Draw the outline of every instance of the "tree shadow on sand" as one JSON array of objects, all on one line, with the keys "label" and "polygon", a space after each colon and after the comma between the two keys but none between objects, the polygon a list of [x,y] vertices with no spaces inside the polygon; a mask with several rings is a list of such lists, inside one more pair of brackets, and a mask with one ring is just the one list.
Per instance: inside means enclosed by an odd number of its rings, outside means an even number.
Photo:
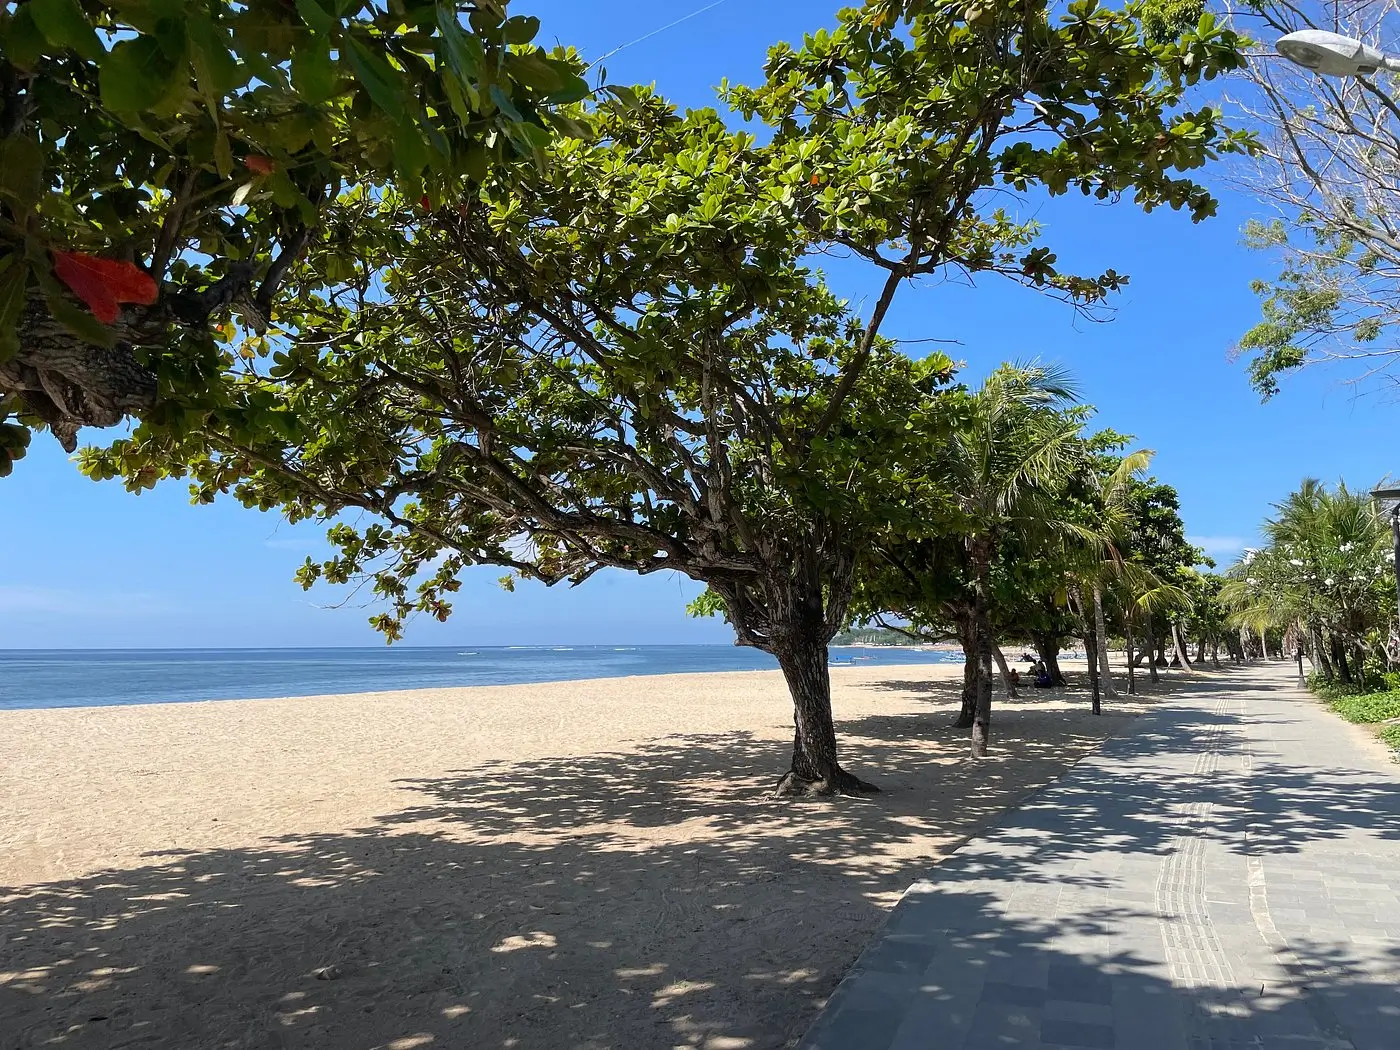
[{"label": "tree shadow on sand", "polygon": [[844,754],[853,767],[877,772],[886,793],[869,802],[768,801],[783,746],[742,733],[677,735],[622,753],[479,766],[433,780],[401,781],[406,806],[348,834],[287,837],[249,848],[153,855],[146,867],[0,892],[0,1047],[416,1047],[779,1047],[802,1031],[902,890],[944,853],[1098,740],[1096,734],[1018,735],[1011,716],[1003,723],[1004,760],[974,765],[963,760],[963,733],[948,728],[950,709],[925,716],[857,718],[842,725]]},{"label": "tree shadow on sand", "polygon": [[[883,919],[887,904],[944,853],[1094,743],[1097,737],[1041,733],[1040,713],[1005,706],[998,724],[999,760],[969,764],[945,711],[849,720],[839,727],[850,767],[878,772],[887,793],[867,802],[771,802],[763,799],[781,757],[773,743],[743,734],[677,735],[623,753],[485,765],[436,779],[401,781],[406,805],[351,833],[285,837],[247,848],[153,855],[145,867],[0,892],[0,1047],[123,1048],[492,1048],[777,1048],[795,1040]],[[1400,834],[1396,786],[1324,784],[1268,767],[1254,770],[1286,790],[1258,839],[1277,851],[1356,828],[1391,837]],[[1007,864],[1001,876],[1032,878],[1037,853],[1119,835],[1126,849],[1169,850],[1170,823],[1105,816],[1093,796],[1134,789],[1177,800],[1171,784],[1138,784],[1127,775],[1064,800],[1061,833]],[[1211,731],[1205,715],[1130,738],[1132,747],[1191,746],[1191,734]],[[987,912],[1006,938],[1049,938],[1055,924],[1012,923]]]}]

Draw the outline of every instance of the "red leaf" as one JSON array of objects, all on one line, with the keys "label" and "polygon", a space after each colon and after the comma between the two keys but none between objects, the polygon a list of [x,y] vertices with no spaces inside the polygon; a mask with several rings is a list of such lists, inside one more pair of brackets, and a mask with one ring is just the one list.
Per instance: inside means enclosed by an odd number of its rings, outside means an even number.
[{"label": "red leaf", "polygon": [[149,275],[130,262],[105,259],[81,253],[62,252],[54,250],[54,274],[87,306],[98,320],[110,324],[118,318],[120,303],[154,304],[158,294],[157,284]]},{"label": "red leaf", "polygon": [[425,211],[431,211],[431,202],[430,198],[426,193],[420,197],[420,207]]},{"label": "red leaf", "polygon": [[810,183],[812,186],[816,186],[820,184],[820,178],[817,174],[813,174],[810,179]]},{"label": "red leaf", "polygon": [[271,158],[261,155],[254,154],[247,156],[244,160],[245,166],[256,174],[265,175],[271,174],[275,168],[275,163]]}]

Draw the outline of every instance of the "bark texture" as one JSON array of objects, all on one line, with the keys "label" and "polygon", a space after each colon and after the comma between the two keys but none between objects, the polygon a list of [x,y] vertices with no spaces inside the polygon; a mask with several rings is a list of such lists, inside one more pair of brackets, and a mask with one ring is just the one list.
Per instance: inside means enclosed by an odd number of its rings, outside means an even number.
[{"label": "bark texture", "polygon": [[1112,699],[1116,699],[1118,694],[1113,683],[1108,654],[1107,635],[1101,589],[1096,585],[1093,591],[1093,610],[1098,663],[1102,690]]},{"label": "bark texture", "polygon": [[1008,698],[1018,698],[1019,694],[1009,666],[999,645],[993,644],[992,653],[1002,679]]},{"label": "bark texture", "polygon": [[[87,342],[54,318],[43,294],[31,290],[18,321],[19,353],[0,363],[0,396],[16,395],[47,424],[66,452],[75,451],[80,426],[112,427],[128,415],[138,415],[156,405],[157,377],[149,363],[150,355],[170,344],[178,328],[203,328],[214,314],[237,302],[247,319],[266,317],[263,292],[272,293],[266,284],[255,303],[250,296],[254,272],[250,264],[232,263],[225,278],[198,292],[182,291],[168,284],[155,306],[125,306],[117,320],[107,328],[112,338],[108,346]],[[76,311],[87,309],[70,298],[69,303]]]},{"label": "bark texture", "polygon": [[975,632],[971,617],[959,624],[958,639],[964,655],[964,662],[960,713],[952,728],[970,729],[974,721],[977,703],[979,671]]}]

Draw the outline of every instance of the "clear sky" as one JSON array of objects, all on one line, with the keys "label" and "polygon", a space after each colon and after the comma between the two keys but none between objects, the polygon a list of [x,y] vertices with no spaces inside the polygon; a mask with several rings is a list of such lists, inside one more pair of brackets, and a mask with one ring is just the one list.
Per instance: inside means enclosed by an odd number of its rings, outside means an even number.
[{"label": "clear sky", "polygon": [[[1143,216],[1129,204],[1107,206],[1077,198],[1033,206],[1064,266],[1090,272],[1110,266],[1132,277],[1110,323],[1085,323],[1060,304],[991,280],[975,288],[929,286],[904,291],[886,331],[898,337],[960,339],[949,351],[975,377],[1002,360],[1038,357],[1068,365],[1105,426],[1136,435],[1136,445],[1156,450],[1155,474],[1179,489],[1189,534],[1225,562],[1254,537],[1260,518],[1305,475],[1367,486],[1388,472],[1400,473],[1399,408],[1373,398],[1355,399],[1337,374],[1314,373],[1289,380],[1282,395],[1262,406],[1227,350],[1259,315],[1250,280],[1270,273],[1270,261],[1241,247],[1240,227],[1258,208],[1229,189],[1222,171],[1207,176],[1223,199],[1220,217],[1200,226],[1169,210]],[[83,479],[50,437],[42,435],[11,477],[0,484],[0,648],[377,645],[363,607],[327,608],[344,596],[324,587],[305,594],[290,578],[306,555],[323,549],[314,527],[294,528],[231,503],[192,508],[182,483],[139,496]],[[635,40],[604,62],[610,82],[656,82],[661,91],[685,106],[710,105],[719,79],[757,80],[768,43],[818,27],[824,5],[810,0],[727,0],[647,39],[637,39],[705,5],[705,0],[515,0],[513,11],[540,15],[544,37],[575,45],[591,60]],[[415,620],[407,644],[627,644],[730,641],[723,622],[688,620],[683,606],[700,588],[687,580],[605,573],[574,591],[527,585],[505,594],[495,584],[499,570],[477,569],[468,576],[448,624]],[[871,289],[863,274],[831,270],[832,282],[858,305]]]}]

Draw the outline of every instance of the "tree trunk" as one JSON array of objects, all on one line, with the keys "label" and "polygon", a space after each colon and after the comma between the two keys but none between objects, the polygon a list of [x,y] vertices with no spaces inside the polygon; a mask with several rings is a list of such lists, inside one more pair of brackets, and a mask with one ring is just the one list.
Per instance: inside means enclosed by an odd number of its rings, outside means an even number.
[{"label": "tree trunk", "polygon": [[1093,590],[1093,610],[1098,664],[1102,689],[1110,700],[1117,699],[1118,695],[1113,682],[1108,653],[1108,640],[1103,609],[1101,588],[1096,584]]},{"label": "tree trunk", "polygon": [[998,644],[993,644],[992,653],[1002,679],[1008,698],[1018,698],[1019,694],[1011,673],[1011,670],[1006,661],[1003,653]]},{"label": "tree trunk", "polygon": [[1099,715],[1101,711],[1100,680],[1100,666],[1098,658],[1098,641],[1093,617],[1089,610],[1082,610],[1084,623],[1084,641],[1091,693],[1091,710],[1094,715]]},{"label": "tree trunk", "polygon": [[1252,658],[1252,646],[1250,641],[1248,629],[1242,625],[1239,629],[1240,644],[1246,661]]},{"label": "tree trunk", "polygon": [[1320,628],[1316,626],[1309,626],[1310,659],[1313,665],[1315,674],[1320,672],[1324,680],[1330,682],[1334,677],[1333,669],[1322,641]]},{"label": "tree trunk", "polygon": [[970,617],[960,625],[957,634],[964,656],[964,663],[960,713],[952,728],[970,729],[974,722],[978,691],[978,664],[976,646],[975,630]]},{"label": "tree trunk", "polygon": [[1178,625],[1174,623],[1171,626],[1171,632],[1174,649],[1176,656],[1182,667],[1189,670],[1193,668],[1188,655],[1185,650]]},{"label": "tree trunk", "polygon": [[1128,690],[1129,695],[1137,695],[1135,670],[1136,662],[1133,630],[1130,616],[1126,616],[1124,621],[1127,664]]},{"label": "tree trunk", "polygon": [[1330,641],[1332,661],[1341,682],[1345,684],[1352,684],[1353,676],[1347,660],[1344,646],[1333,636]]},{"label": "tree trunk", "polygon": [[1212,639],[1211,644],[1211,650],[1210,654],[1213,668],[1218,670],[1222,667],[1219,659],[1218,652],[1219,645],[1217,639]]},{"label": "tree trunk", "polygon": [[1037,655],[1044,665],[1053,684],[1060,686],[1065,686],[1066,682],[1058,662],[1058,640],[1055,636],[1044,634],[1033,634],[1032,637]]},{"label": "tree trunk", "polygon": [[795,732],[791,768],[777,785],[778,796],[809,795],[863,794],[879,790],[842,769],[837,761],[836,742],[831,702],[827,644],[821,630],[808,629],[791,632],[773,649],[793,699]]},{"label": "tree trunk", "polygon": [[979,538],[972,541],[971,560],[974,571],[973,604],[978,671],[977,700],[971,739],[971,753],[974,758],[985,758],[990,741],[993,649],[990,620],[990,570],[992,554],[990,540]]},{"label": "tree trunk", "polygon": [[1159,676],[1157,660],[1157,640],[1151,615],[1149,614],[1145,628],[1149,678],[1152,683],[1159,683]]},{"label": "tree trunk", "polygon": [[1197,642],[1197,650],[1195,662],[1199,664],[1204,662],[1206,654],[1207,640],[1203,635]]}]

